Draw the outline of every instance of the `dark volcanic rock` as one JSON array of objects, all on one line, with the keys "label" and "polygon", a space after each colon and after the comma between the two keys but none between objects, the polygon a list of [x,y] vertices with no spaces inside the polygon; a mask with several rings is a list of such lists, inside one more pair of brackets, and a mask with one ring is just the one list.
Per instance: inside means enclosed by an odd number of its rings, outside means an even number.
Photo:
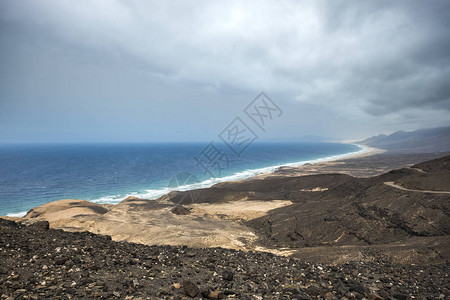
[{"label": "dark volcanic rock", "polygon": [[183,206],[175,206],[175,207],[171,209],[171,212],[177,215],[187,215],[191,213],[191,211]]},{"label": "dark volcanic rock", "polygon": [[65,257],[62,257],[55,259],[55,264],[58,265],[63,265],[67,260],[67,258]]},{"label": "dark volcanic rock", "polygon": [[[450,247],[450,194],[408,191],[389,186],[385,182],[394,182],[408,188],[420,190],[450,191],[450,155],[438,159],[370,178],[353,178],[349,176],[333,174],[296,177],[289,180],[296,182],[298,189],[293,189],[285,184],[283,194],[275,189],[265,197],[280,199],[284,195],[295,204],[270,211],[266,216],[248,221],[246,225],[252,227],[259,235],[261,244],[266,247],[301,248],[316,247],[316,254],[332,262],[348,254],[363,252],[367,260],[377,260],[381,259],[414,263],[438,263],[450,261],[450,251],[445,250]],[[301,188],[306,186],[328,188],[320,192],[301,192]],[[262,185],[270,186],[270,179],[260,181]],[[305,257],[305,253],[314,253],[300,250],[299,257]],[[339,251],[329,246],[340,247]]]},{"label": "dark volcanic rock", "polygon": [[199,289],[197,285],[191,281],[187,280],[184,280],[182,284],[186,295],[191,296],[189,297],[194,297],[199,293]]},{"label": "dark volcanic rock", "polygon": [[400,294],[395,294],[393,297],[398,300],[407,300],[409,299],[408,295]]},{"label": "dark volcanic rock", "polygon": [[[410,189],[444,191],[450,191],[450,155],[438,159],[368,178],[357,178],[342,174],[326,174],[292,177],[272,177],[234,182],[219,183],[211,188],[203,189],[196,199],[197,203],[217,203],[244,199],[266,201],[277,199],[290,200],[294,204],[271,210],[267,215],[244,222],[258,234],[260,246],[268,248],[297,248],[300,257],[310,256],[312,261],[320,259],[325,262],[335,263],[345,256],[360,257],[362,252],[366,261],[383,259],[387,261],[417,263],[441,263],[450,261],[450,251],[446,251],[450,246],[450,194],[409,191],[396,188],[384,183],[393,182]],[[177,192],[165,196],[164,200],[169,200],[175,203],[183,203],[189,192]],[[315,246],[317,251],[302,251]]]},{"label": "dark volcanic rock", "polygon": [[33,222],[32,226],[44,229],[49,229],[49,222],[47,221],[39,221],[34,223]]},{"label": "dark volcanic rock", "polygon": [[223,279],[227,281],[231,281],[233,280],[234,274],[233,272],[229,270],[225,270],[222,275]]},{"label": "dark volcanic rock", "polygon": [[187,296],[206,299],[318,299],[339,299],[345,297],[349,299],[392,299],[417,298],[444,299],[449,297],[449,265],[398,265],[377,262],[369,263],[355,262],[332,266],[309,263],[297,259],[276,256],[269,253],[244,252],[219,248],[197,249],[184,247],[150,246],[112,241],[107,237],[86,232],[76,233],[47,229],[37,226],[23,226],[0,218],[0,290],[3,298],[19,299],[70,298],[86,298],[121,299],[127,298],[158,299],[183,299]]},{"label": "dark volcanic rock", "polygon": [[320,288],[313,286],[309,287],[304,291],[308,294],[308,295],[315,298],[316,297],[319,295],[320,295]]}]

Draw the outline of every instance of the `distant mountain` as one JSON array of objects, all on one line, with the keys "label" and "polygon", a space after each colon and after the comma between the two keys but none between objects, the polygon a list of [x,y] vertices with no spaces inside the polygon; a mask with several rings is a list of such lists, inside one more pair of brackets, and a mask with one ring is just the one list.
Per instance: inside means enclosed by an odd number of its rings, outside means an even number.
[{"label": "distant mountain", "polygon": [[449,127],[445,127],[426,129],[421,129],[409,132],[403,131],[398,131],[389,135],[382,134],[372,137],[358,143],[365,145],[383,149],[397,152],[418,153],[441,152],[450,151],[450,125]]}]

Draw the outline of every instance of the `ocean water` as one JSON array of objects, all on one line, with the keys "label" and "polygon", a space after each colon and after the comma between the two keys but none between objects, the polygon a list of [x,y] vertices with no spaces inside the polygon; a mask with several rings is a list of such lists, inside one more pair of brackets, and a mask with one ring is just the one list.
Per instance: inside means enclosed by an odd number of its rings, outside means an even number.
[{"label": "ocean water", "polygon": [[183,144],[171,143],[169,144],[100,144],[0,145],[0,215],[19,216],[24,215],[31,208],[49,202],[62,199],[82,199],[100,203],[117,203],[130,195],[151,199],[159,197],[172,190],[185,190],[210,186],[215,183],[224,181],[244,179],[260,173],[272,171],[281,165],[293,166],[316,161],[332,159],[366,150],[362,147],[354,144],[330,143],[254,143],[239,156],[235,154],[223,144],[215,144],[201,143]]}]

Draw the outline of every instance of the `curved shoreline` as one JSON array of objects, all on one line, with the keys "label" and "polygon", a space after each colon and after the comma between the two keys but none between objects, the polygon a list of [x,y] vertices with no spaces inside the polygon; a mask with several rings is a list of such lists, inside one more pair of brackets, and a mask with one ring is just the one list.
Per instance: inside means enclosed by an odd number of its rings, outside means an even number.
[{"label": "curved shoreline", "polygon": [[[244,180],[248,180],[262,176],[266,176],[271,174],[281,167],[298,167],[307,164],[313,164],[326,162],[330,162],[342,159],[347,159],[368,156],[384,152],[384,150],[354,143],[342,143],[345,144],[354,145],[360,148],[358,151],[342,154],[328,156],[310,160],[305,160],[289,163],[241,171],[230,175],[219,178],[214,178],[191,184],[179,186],[176,188],[168,188],[151,190],[147,190],[144,192],[134,192],[119,196],[114,195],[102,197],[97,199],[91,199],[86,201],[101,204],[110,204],[114,205],[119,203],[124,199],[130,196],[153,200],[165,195],[172,191],[185,191],[203,188],[208,188],[219,183]],[[28,211],[22,211],[20,212],[14,212],[5,214],[8,217],[24,217]]]},{"label": "curved shoreline", "polygon": [[152,200],[162,197],[172,191],[185,191],[203,188],[208,188],[219,183],[237,181],[246,180],[270,174],[274,172],[281,167],[298,167],[307,164],[311,164],[336,161],[334,160],[347,159],[361,157],[372,155],[384,152],[384,150],[354,143],[342,143],[345,144],[354,145],[360,148],[358,151],[328,156],[310,160],[304,160],[295,162],[276,165],[267,167],[251,169],[238,172],[224,177],[207,179],[202,181],[186,185],[181,185],[176,188],[152,189],[143,193],[135,192],[116,198],[108,198],[112,196],[108,196],[98,199],[92,199],[87,201],[100,204],[116,204],[130,196]]}]

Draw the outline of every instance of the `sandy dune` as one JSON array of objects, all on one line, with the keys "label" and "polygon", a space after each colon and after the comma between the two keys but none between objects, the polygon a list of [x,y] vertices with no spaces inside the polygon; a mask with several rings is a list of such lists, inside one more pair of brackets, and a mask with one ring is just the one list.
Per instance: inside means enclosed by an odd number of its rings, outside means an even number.
[{"label": "sandy dune", "polygon": [[171,210],[176,206],[171,203],[162,203],[155,200],[147,200],[130,197],[116,205],[106,205],[94,204],[88,201],[67,199],[48,203],[33,209],[23,219],[23,223],[32,223],[39,220],[49,221],[51,228],[63,229],[69,231],[87,231],[111,236],[113,240],[140,243],[150,245],[185,245],[193,247],[220,247],[247,250],[255,249],[253,243],[258,238],[253,231],[241,222],[264,216],[269,211],[284,206],[293,204],[289,201],[278,200],[268,201],[235,201],[226,203],[210,204],[195,204],[185,207],[191,210],[191,214],[183,215],[176,215]]}]

